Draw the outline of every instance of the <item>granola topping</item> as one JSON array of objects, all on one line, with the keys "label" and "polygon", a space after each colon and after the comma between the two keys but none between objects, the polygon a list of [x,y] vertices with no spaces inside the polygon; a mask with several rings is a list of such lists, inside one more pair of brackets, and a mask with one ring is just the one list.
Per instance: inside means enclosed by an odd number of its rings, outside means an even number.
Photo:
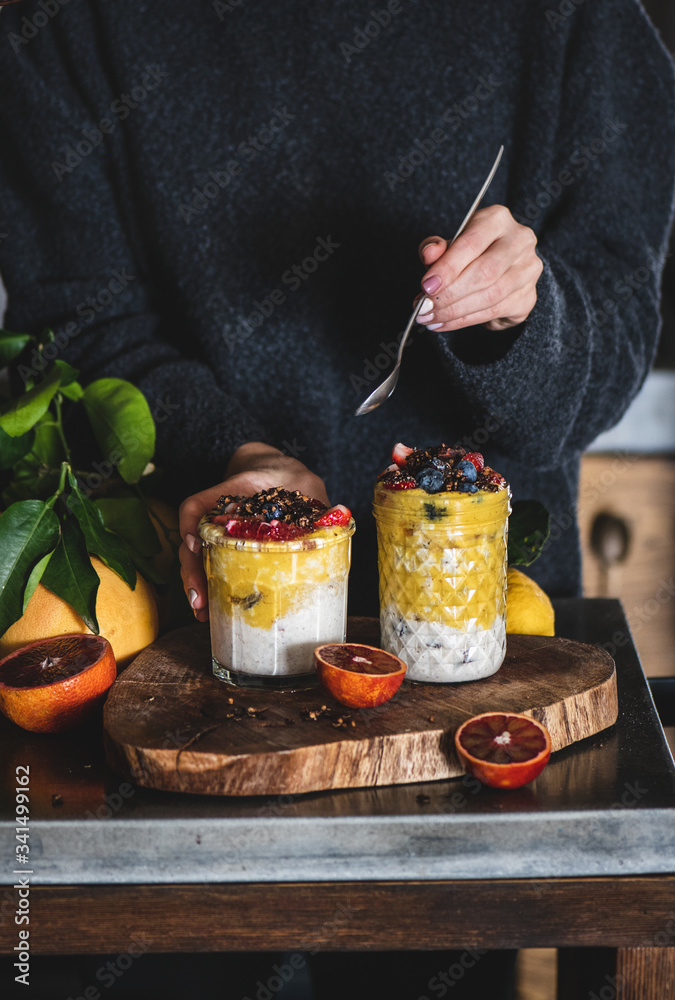
[{"label": "granola topping", "polygon": [[430,494],[446,492],[473,493],[480,491],[495,493],[507,486],[506,481],[501,475],[485,464],[483,456],[480,452],[469,452],[463,447],[450,447],[444,444],[424,449],[410,449],[398,442],[392,452],[393,463],[377,479],[389,490],[403,490],[419,488]]}]

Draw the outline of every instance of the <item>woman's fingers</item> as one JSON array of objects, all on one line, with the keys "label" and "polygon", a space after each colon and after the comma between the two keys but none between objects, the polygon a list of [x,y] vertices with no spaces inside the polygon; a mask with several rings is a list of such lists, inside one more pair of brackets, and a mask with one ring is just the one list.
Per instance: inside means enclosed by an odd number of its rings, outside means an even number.
[{"label": "woman's fingers", "polygon": [[241,454],[236,473],[230,476],[220,484],[187,498],[179,509],[179,525],[182,542],[179,552],[183,585],[196,619],[202,621],[208,620],[208,601],[206,576],[203,569],[201,540],[199,536],[198,525],[201,517],[215,506],[221,495],[226,494],[248,496],[267,488],[280,487],[315,497],[330,506],[323,481],[298,461],[273,450],[275,454],[263,455],[251,448],[251,455]]},{"label": "woman's fingers", "polygon": [[536,253],[536,237],[532,230],[516,222],[504,206],[492,206],[476,213],[466,230],[451,246],[437,238],[430,238],[421,244],[420,255],[429,267],[421,285],[427,293],[417,321],[433,330],[448,331],[482,323],[494,324],[491,329],[501,329],[525,321],[536,301],[536,285],[544,265]]}]

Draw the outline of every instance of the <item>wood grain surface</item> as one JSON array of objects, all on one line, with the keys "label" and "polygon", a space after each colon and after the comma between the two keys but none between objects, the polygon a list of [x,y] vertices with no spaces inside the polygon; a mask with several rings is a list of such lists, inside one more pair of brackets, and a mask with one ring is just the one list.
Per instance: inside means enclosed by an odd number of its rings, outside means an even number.
[{"label": "wood grain surface", "polygon": [[[147,942],[148,952],[319,950],[392,950],[460,948],[573,947],[632,948],[669,938],[675,894],[675,876],[636,876],[525,880],[460,880],[421,882],[270,883],[31,886],[31,948],[35,953],[70,954],[125,952],[135,935]],[[0,953],[10,954],[17,941],[15,924],[8,920],[0,928]],[[569,995],[574,1000],[588,1000],[591,987],[599,991],[606,983],[600,975],[584,989]]]},{"label": "wood grain surface", "polygon": [[[232,688],[211,675],[209,631],[196,625],[173,631],[146,649],[114,683],[104,709],[104,737],[109,764],[142,786],[171,791],[235,795],[295,794],[327,789],[400,784],[452,778],[463,773],[454,751],[453,734],[463,720],[485,711],[517,711],[532,715],[549,729],[554,751],[605,729],[616,721],[618,709],[614,661],[603,649],[565,639],[536,636],[509,636],[505,662],[495,675],[481,681],[453,685],[405,683],[395,698],[374,710],[345,709],[320,687],[300,691],[270,692]],[[350,619],[349,639],[378,645],[379,633],[375,619]]]}]

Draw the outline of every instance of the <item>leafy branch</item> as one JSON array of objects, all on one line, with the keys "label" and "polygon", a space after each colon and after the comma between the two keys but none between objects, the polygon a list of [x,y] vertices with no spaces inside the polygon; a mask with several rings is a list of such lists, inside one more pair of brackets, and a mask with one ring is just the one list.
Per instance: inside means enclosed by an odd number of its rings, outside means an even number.
[{"label": "leafy branch", "polygon": [[4,471],[2,499],[7,508],[0,518],[0,635],[21,616],[39,581],[70,604],[92,630],[97,633],[96,602],[99,579],[89,557],[96,556],[134,590],[137,567],[156,582],[164,583],[152,566],[152,558],[162,546],[144,505],[134,496],[131,509],[128,496],[97,501],[90,497],[93,471],[74,469],[64,419],[67,408],[74,422],[86,418],[96,439],[108,476],[143,495],[138,485],[155,452],[155,424],[146,400],[136,387],[122,379],[101,378],[84,387],[79,383],[77,370],[61,360],[47,361],[43,348],[54,339],[50,330],[39,337],[0,330],[0,367],[10,366],[10,375],[16,376],[18,362],[32,350],[33,368],[18,367],[29,374],[21,391],[0,402],[0,470]]}]

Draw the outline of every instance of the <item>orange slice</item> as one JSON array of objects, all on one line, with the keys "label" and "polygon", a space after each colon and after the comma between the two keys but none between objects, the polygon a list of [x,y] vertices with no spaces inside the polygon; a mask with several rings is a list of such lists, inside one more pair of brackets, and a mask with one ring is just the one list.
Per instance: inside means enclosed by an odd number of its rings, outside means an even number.
[{"label": "orange slice", "polygon": [[77,633],[58,636],[41,640],[22,647],[0,661],[0,710],[9,718],[24,729],[35,732],[57,732],[74,727],[84,720],[103,699],[116,677],[116,662],[109,642],[104,637]]},{"label": "orange slice", "polygon": [[366,708],[378,706],[390,699],[400,687],[407,669],[406,664],[396,656],[381,649],[367,645],[351,643],[333,643],[317,647],[314,652],[317,673],[320,681],[338,702],[346,706],[356,708]]},{"label": "orange slice", "polygon": [[488,786],[499,788],[518,788],[535,779],[543,770],[548,762],[551,751],[550,735],[543,725],[528,716],[512,713],[485,713],[466,720],[455,733],[455,745],[460,762],[466,771]]}]

